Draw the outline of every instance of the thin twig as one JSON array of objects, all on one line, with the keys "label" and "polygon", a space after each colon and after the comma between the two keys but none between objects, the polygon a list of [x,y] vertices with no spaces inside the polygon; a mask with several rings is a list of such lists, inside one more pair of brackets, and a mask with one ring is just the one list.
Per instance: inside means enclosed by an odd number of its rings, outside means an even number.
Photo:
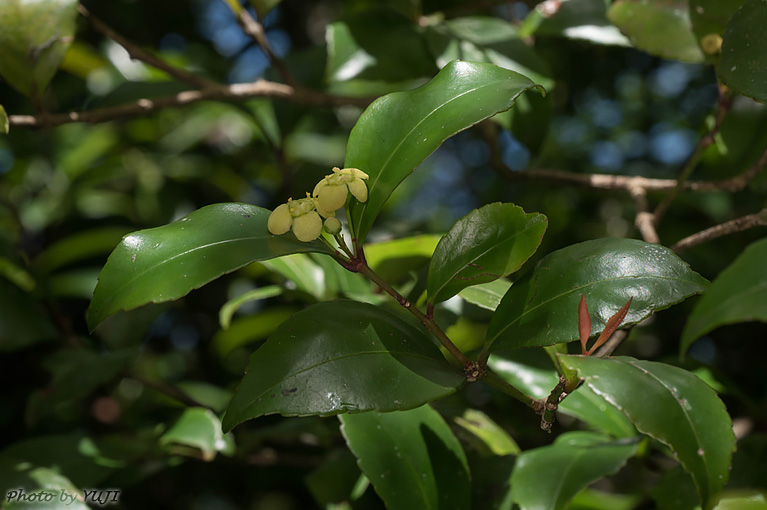
[{"label": "thin twig", "polygon": [[119,44],[126,49],[132,59],[139,60],[149,65],[165,72],[169,75],[181,81],[189,84],[199,89],[220,86],[215,82],[207,79],[171,65],[162,60],[149,52],[144,50],[136,44],[125,38],[101,20],[92,14],[81,4],[77,6],[81,15],[89,19],[94,28],[98,31]]},{"label": "thin twig", "polygon": [[658,205],[653,213],[655,225],[657,226],[667,210],[687,181],[698,164],[704,152],[714,143],[716,135],[725,117],[730,110],[732,105],[732,95],[728,92],[721,92],[716,118],[714,124],[708,133],[701,137],[696,145],[692,154],[681,171],[676,184],[670,192]]},{"label": "thin twig", "polygon": [[622,342],[627,338],[629,329],[619,330],[614,333],[608,341],[599,348],[593,357],[597,357],[599,358],[609,356],[613,353]]},{"label": "thin twig", "polygon": [[766,208],[757,213],[744,216],[704,230],[687,237],[674,244],[671,248],[675,253],[680,253],[690,248],[722,236],[749,229],[758,226],[767,226],[767,208]]},{"label": "thin twig", "polygon": [[647,242],[659,244],[660,240],[654,226],[654,215],[648,211],[648,206],[645,189],[637,186],[629,188],[629,193],[634,200],[636,209],[636,213],[635,224],[643,238]]},{"label": "thin twig", "polygon": [[238,0],[222,0],[232,9],[243,32],[252,38],[261,48],[265,53],[269,59],[271,64],[276,68],[288,84],[295,86],[297,82],[283,62],[276,56],[269,43],[262,25],[250,15],[250,13],[239,4]]},{"label": "thin twig", "polygon": [[367,98],[354,98],[330,95],[304,88],[295,88],[284,84],[262,80],[256,82],[234,84],[226,86],[222,85],[200,91],[196,90],[185,91],[175,95],[149,99],[143,99],[117,106],[87,111],[40,116],[22,115],[9,115],[9,125],[16,127],[38,127],[45,126],[54,127],[60,125],[77,122],[98,123],[151,114],[167,108],[182,107],[202,101],[214,100],[239,101],[255,97],[268,97],[288,100],[296,103],[317,106],[334,106],[349,105],[366,106],[371,100]]}]

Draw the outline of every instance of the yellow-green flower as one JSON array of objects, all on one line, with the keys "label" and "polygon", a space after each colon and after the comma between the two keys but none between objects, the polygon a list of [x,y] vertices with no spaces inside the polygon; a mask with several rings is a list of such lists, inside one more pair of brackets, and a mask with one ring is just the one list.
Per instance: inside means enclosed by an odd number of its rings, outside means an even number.
[{"label": "yellow-green flower", "polygon": [[318,200],[318,208],[328,211],[334,211],[344,206],[349,192],[360,202],[365,202],[368,197],[368,191],[365,181],[370,177],[364,172],[355,168],[350,168],[340,169],[335,167],[332,174],[325,176],[315,187],[312,196]]},{"label": "yellow-green flower", "polygon": [[317,200],[310,197],[307,192],[307,198],[295,200],[289,199],[287,203],[279,206],[270,214],[267,225],[269,232],[275,235],[282,235],[292,228],[293,232],[298,240],[308,242],[317,239],[322,232],[323,222],[320,216],[333,217],[334,213],[323,210],[317,206]]}]

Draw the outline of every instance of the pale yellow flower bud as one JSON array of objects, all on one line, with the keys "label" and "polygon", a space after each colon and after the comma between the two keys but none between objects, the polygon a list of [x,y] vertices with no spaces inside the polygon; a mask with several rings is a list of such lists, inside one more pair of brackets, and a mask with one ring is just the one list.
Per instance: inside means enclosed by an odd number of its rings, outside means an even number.
[{"label": "pale yellow flower bud", "polygon": [[328,217],[324,222],[324,230],[328,233],[332,235],[337,235],[341,230],[341,222],[337,218],[333,217]]},{"label": "pale yellow flower bud", "polygon": [[367,185],[362,181],[369,178],[368,174],[358,169],[352,168],[340,169],[334,166],[332,174],[328,175],[319,182],[318,182],[313,191],[312,196],[317,199],[317,210],[334,211],[344,206],[349,192],[358,200],[362,202],[366,201],[368,197]]},{"label": "pale yellow flower bud", "polygon": [[312,241],[318,238],[322,231],[323,223],[317,210],[315,210],[315,200],[307,195],[307,198],[296,200],[289,199],[288,203],[278,206],[270,215],[267,224],[268,231],[275,235],[280,235],[286,233],[291,227],[297,239],[304,242]]},{"label": "pale yellow flower bud", "polygon": [[280,235],[285,233],[290,229],[292,222],[292,216],[289,210],[289,204],[282,204],[275,209],[269,216],[267,225],[269,232],[275,235]]}]

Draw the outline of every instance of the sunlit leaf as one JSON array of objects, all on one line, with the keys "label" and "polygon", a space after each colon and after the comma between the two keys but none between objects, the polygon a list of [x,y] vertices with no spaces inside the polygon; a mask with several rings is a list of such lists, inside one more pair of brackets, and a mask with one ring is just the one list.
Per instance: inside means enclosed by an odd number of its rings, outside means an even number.
[{"label": "sunlit leaf", "polygon": [[448,299],[467,287],[496,280],[515,272],[537,250],[547,226],[547,220],[544,215],[535,213],[526,214],[521,208],[513,204],[492,203],[473,211],[459,220],[441,240],[434,252],[429,268],[427,288],[430,303],[436,303]]},{"label": "sunlit leaf", "polygon": [[511,282],[505,279],[499,279],[492,282],[477,285],[466,288],[460,291],[458,295],[466,301],[482,308],[489,310],[494,311],[500,303],[502,298],[508,291],[511,286]]},{"label": "sunlit leaf", "polygon": [[415,508],[427,510],[445,509],[466,510],[470,508],[470,474],[465,455],[460,444],[442,417],[428,405],[404,412],[384,413],[373,412],[358,414],[341,415],[342,431],[349,447],[357,458],[360,467],[388,508],[395,509]]},{"label": "sunlit leaf", "polygon": [[483,412],[473,409],[467,409],[462,416],[454,418],[455,423],[477,438],[491,454],[500,456],[509,455],[516,455],[520,453],[520,448],[511,436],[488,416]]},{"label": "sunlit leaf", "polygon": [[692,30],[690,22],[687,1],[683,0],[618,0],[610,6],[607,17],[627,35],[635,47],[659,57],[687,62],[703,62],[704,55]]},{"label": "sunlit leaf", "polygon": [[361,116],[350,135],[344,166],[362,169],[371,176],[368,181],[369,197],[364,204],[353,199],[349,205],[351,226],[359,243],[363,243],[377,215],[392,192],[425,158],[440,146],[445,139],[499,112],[511,108],[520,94],[536,86],[525,76],[488,64],[457,61],[448,64],[429,83],[415,90],[390,94],[375,101]]},{"label": "sunlit leaf", "polygon": [[252,262],[300,252],[330,252],[327,246],[318,241],[300,243],[291,232],[277,237],[269,233],[266,226],[270,211],[246,204],[217,204],[202,208],[169,225],[136,232],[125,237],[110,256],[100,275],[89,310],[88,323],[91,330],[108,316],[119,310],[129,310],[151,302],[157,303],[174,300],[224,274],[235,270]]},{"label": "sunlit leaf", "polygon": [[0,0],[0,24],[3,28],[0,32],[0,46],[3,50],[0,54],[0,75],[15,88],[26,95],[41,96],[58,67],[74,37],[77,13],[78,0]]}]

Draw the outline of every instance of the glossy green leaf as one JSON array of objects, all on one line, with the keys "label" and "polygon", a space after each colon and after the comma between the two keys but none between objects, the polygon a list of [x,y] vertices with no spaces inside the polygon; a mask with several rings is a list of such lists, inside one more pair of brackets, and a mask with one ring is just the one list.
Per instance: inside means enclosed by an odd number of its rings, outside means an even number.
[{"label": "glossy green leaf", "polygon": [[428,510],[445,509],[463,510],[471,508],[470,499],[470,475],[465,455],[458,441],[442,417],[427,405],[406,412],[382,413],[374,412],[339,416],[342,423],[341,429],[349,447],[357,458],[359,465],[389,509],[404,509],[408,508]]},{"label": "glossy green leaf", "polygon": [[108,316],[119,310],[129,310],[151,302],[157,303],[174,300],[224,274],[235,270],[251,262],[299,252],[329,252],[329,248],[318,241],[300,243],[291,232],[277,237],[269,233],[266,226],[270,211],[255,206],[234,203],[206,206],[169,225],[136,232],[125,237],[110,256],[100,275],[89,310],[88,323],[91,330]]},{"label": "glossy green leaf", "polygon": [[[529,396],[539,399],[546,398],[558,383],[559,377],[548,355],[541,349],[526,349],[515,352],[513,356],[495,355],[490,357],[488,365],[493,371],[510,384]],[[595,429],[616,437],[631,437],[637,434],[636,429],[621,412],[608,404],[603,399],[586,388],[581,386],[565,398],[559,405],[558,412],[577,418]]]},{"label": "glossy green leaf", "polygon": [[767,510],[767,492],[752,490],[740,490],[738,491],[726,491],[715,508],[715,510]]},{"label": "glossy green leaf", "polygon": [[638,446],[638,439],[626,439],[616,440],[602,435],[584,431],[564,433],[551,445],[528,450],[519,455],[510,480],[512,499],[524,510],[559,510],[567,508],[570,501],[576,494],[592,483],[607,475],[616,473],[635,452]]},{"label": "glossy green leaf", "polygon": [[554,252],[541,259],[532,271],[514,285],[504,297],[492,318],[487,335],[488,352],[568,342],[578,339],[577,312],[581,294],[585,295],[592,318],[592,335],[600,333],[608,319],[632,297],[633,301],[623,324],[628,325],[638,323],[656,311],[664,309],[706,288],[708,282],[690,269],[688,265],[668,248],[632,239],[606,238],[576,244]]},{"label": "glossy green leaf", "polygon": [[0,54],[0,75],[15,88],[26,95],[41,96],[58,67],[74,37],[75,33],[78,1],[74,0],[40,0],[36,1],[18,0],[0,0],[0,24],[3,28],[0,32],[0,46],[3,50]]},{"label": "glossy green leaf", "polygon": [[449,232],[440,241],[434,253],[430,264],[427,283],[429,302],[436,303],[448,299],[467,287],[496,280],[517,271],[538,248],[548,224],[545,216],[537,213],[526,214],[522,208],[513,204],[492,203],[471,212],[456,222]]},{"label": "glossy green leaf", "polygon": [[1,104],[0,106],[0,134],[8,134],[9,130],[9,119],[7,114],[5,110]]},{"label": "glossy green leaf", "polygon": [[282,287],[275,285],[263,286],[244,293],[226,302],[219,311],[219,323],[223,330],[228,329],[231,323],[232,317],[243,304],[253,301],[258,301],[279,295],[283,292]]},{"label": "glossy green leaf", "polygon": [[349,207],[351,225],[359,243],[363,243],[377,215],[392,192],[425,158],[440,146],[445,139],[499,112],[511,108],[519,95],[536,85],[523,75],[488,64],[455,61],[447,65],[428,84],[411,91],[393,93],[378,99],[366,109],[351,132],[344,166],[358,168],[369,174],[369,198],[364,204],[352,199]]},{"label": "glossy green leaf", "polygon": [[471,286],[460,291],[458,295],[466,301],[482,308],[489,310],[494,311],[500,303],[502,298],[511,287],[511,282],[505,279],[499,279],[492,282]]},{"label": "glossy green leaf", "polygon": [[548,64],[538,56],[534,49],[523,41],[514,25],[505,20],[487,16],[470,16],[446,20],[439,24],[428,27],[427,40],[432,53],[436,55],[437,64],[442,67],[457,59],[475,62],[487,62],[525,75],[548,90],[555,85]]},{"label": "glossy green leaf", "polygon": [[216,453],[226,451],[231,445],[231,437],[227,439],[222,431],[220,419],[209,409],[200,407],[192,407],[184,410],[183,414],[170,429],[161,436],[160,444],[179,444],[195,448],[200,450],[204,461],[214,460]]},{"label": "glossy green leaf", "polygon": [[721,57],[717,67],[717,75],[722,82],[736,92],[754,99],[763,103],[767,103],[767,53],[767,33],[764,29],[767,24],[767,5],[761,0],[745,0],[729,21],[724,34]]},{"label": "glossy green leaf", "polygon": [[680,350],[683,355],[695,340],[716,328],[724,325],[749,321],[767,322],[767,272],[763,269],[767,258],[767,239],[763,239],[748,246],[739,257],[714,280],[710,287],[698,302],[689,317],[682,335]]},{"label": "glossy green leaf", "polygon": [[83,493],[65,476],[53,469],[40,467],[25,471],[23,467],[17,470],[23,472],[24,480],[19,484],[14,485],[12,490],[3,493],[4,502],[0,500],[3,510],[89,510],[88,506],[82,501]]},{"label": "glossy green leaf", "polygon": [[467,409],[462,416],[454,417],[454,422],[478,439],[484,447],[490,454],[502,456],[507,455],[516,455],[520,453],[520,448],[511,436],[488,416],[483,412],[473,409]]},{"label": "glossy green leaf", "polygon": [[[560,356],[560,362],[568,368],[577,370],[589,389],[623,412],[640,431],[669,446],[675,457],[692,476],[695,482],[705,510],[713,507],[729,475],[730,462],[735,445],[731,419],[717,394],[705,383],[689,372],[674,366],[626,357],[604,359],[579,356]],[[641,389],[642,398],[636,398],[637,388]]]},{"label": "glossy green leaf", "polygon": [[248,368],[223,419],[224,429],[228,431],[243,421],[264,415],[278,413],[287,416],[332,415],[344,412],[359,412],[371,410],[388,411],[411,409],[454,392],[463,382],[463,377],[449,366],[425,330],[406,322],[382,308],[354,301],[338,300],[319,303],[297,314],[282,324],[260,349],[253,354]]},{"label": "glossy green leaf", "polygon": [[704,55],[692,30],[686,0],[618,0],[610,6],[607,14],[610,21],[629,37],[634,47],[659,57],[687,62],[703,62]]}]

